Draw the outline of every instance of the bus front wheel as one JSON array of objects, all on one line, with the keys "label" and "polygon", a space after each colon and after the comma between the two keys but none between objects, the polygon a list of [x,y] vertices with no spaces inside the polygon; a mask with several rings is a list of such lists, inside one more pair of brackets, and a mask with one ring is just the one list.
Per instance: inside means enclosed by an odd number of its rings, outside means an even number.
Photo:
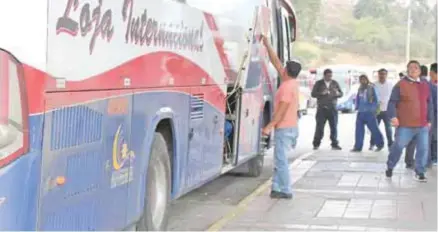
[{"label": "bus front wheel", "polygon": [[137,224],[137,231],[165,231],[168,223],[168,217],[170,204],[171,180],[169,153],[168,146],[164,137],[161,133],[155,133],[155,134],[151,150],[150,158],[147,171],[145,202],[143,214],[138,223]]},{"label": "bus front wheel", "polygon": [[259,137],[260,141],[259,142],[259,152],[256,156],[249,160],[247,164],[248,168],[248,175],[251,177],[259,177],[261,174],[263,170],[264,160],[264,156],[266,151],[269,147],[270,136],[263,136],[261,132],[263,127],[264,127],[268,124],[270,120],[269,109],[267,105],[265,105],[263,114],[262,115],[262,128],[260,128]]}]

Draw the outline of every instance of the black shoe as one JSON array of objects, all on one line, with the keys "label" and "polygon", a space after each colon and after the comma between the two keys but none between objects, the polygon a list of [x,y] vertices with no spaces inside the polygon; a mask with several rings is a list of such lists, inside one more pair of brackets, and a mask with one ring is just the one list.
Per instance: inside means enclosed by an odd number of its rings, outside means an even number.
[{"label": "black shoe", "polygon": [[353,149],[349,151],[356,153],[361,152],[361,150],[357,149]]},{"label": "black shoe", "polygon": [[271,191],[270,196],[271,198],[278,199],[292,199],[292,194],[290,193],[286,193],[275,191]]},{"label": "black shoe", "polygon": [[374,146],[372,144],[369,148],[370,151],[374,150]]},{"label": "black shoe", "polygon": [[385,172],[385,174],[387,178],[391,178],[393,174],[393,170],[391,169],[387,169]]},{"label": "black shoe", "polygon": [[313,150],[318,150],[319,148],[319,146],[315,146],[314,145]]},{"label": "black shoe", "polygon": [[414,178],[416,181],[423,182],[427,182],[427,179],[423,173],[419,174],[416,174]]},{"label": "black shoe", "polygon": [[412,164],[406,164],[405,168],[409,169],[413,169],[414,167],[414,165]]},{"label": "black shoe", "polygon": [[342,150],[342,148],[338,145],[334,146],[332,146],[332,150]]},{"label": "black shoe", "polygon": [[383,150],[384,147],[382,146],[383,147],[379,147],[374,151],[377,152],[381,152],[379,151]]}]

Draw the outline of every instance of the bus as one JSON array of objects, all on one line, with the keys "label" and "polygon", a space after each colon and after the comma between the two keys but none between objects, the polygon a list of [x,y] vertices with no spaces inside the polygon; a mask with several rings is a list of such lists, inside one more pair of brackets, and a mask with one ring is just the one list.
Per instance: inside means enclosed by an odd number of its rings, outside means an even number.
[{"label": "bus", "polygon": [[217,177],[238,167],[247,168],[249,176],[259,176],[262,169],[264,151],[271,145],[270,140],[264,142],[261,138],[261,127],[270,121],[278,74],[273,72],[265,50],[260,42],[260,34],[267,34],[283,61],[291,56],[289,48],[296,37],[296,19],[292,5],[287,0],[235,0],[225,8],[227,18],[212,13],[207,7],[219,9],[218,0],[201,0],[210,3],[198,7],[201,1],[189,0],[181,2],[173,0],[55,0],[13,0],[0,3],[0,152],[0,230],[10,231],[47,230],[165,230],[169,220],[170,202]]}]

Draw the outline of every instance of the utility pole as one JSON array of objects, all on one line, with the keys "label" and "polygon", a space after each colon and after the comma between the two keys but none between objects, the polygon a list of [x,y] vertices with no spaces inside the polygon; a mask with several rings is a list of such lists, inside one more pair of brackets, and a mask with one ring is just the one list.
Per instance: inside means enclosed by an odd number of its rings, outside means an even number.
[{"label": "utility pole", "polygon": [[410,53],[411,35],[411,0],[408,0],[407,3],[408,16],[407,19],[407,27],[406,44],[406,49],[405,53],[406,57],[405,56],[406,62],[407,63],[408,63],[410,59]]}]

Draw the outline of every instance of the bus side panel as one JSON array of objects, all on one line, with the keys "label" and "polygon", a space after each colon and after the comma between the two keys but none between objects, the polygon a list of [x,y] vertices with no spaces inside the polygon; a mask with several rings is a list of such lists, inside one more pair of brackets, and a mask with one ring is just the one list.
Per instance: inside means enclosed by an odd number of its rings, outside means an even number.
[{"label": "bus side panel", "polygon": [[225,117],[224,113],[226,100],[221,89],[216,86],[206,86],[203,87],[205,95],[204,99],[204,124],[203,141],[204,145],[203,164],[203,169],[202,182],[204,183],[220,173],[223,161],[224,143],[224,133],[223,133],[225,122]]},{"label": "bus side panel", "polygon": [[[131,123],[132,95],[130,90],[115,90],[111,91],[70,92],[48,93],[46,97],[46,108],[50,109],[45,114],[43,150],[43,157],[39,212],[38,230],[101,230],[122,229],[126,224],[126,200],[128,192],[129,174],[131,172],[130,163],[135,160],[135,152],[131,147]],[[73,100],[79,102],[83,99],[88,99],[96,95],[101,96],[99,100],[92,101],[70,106],[64,106],[66,99]]]},{"label": "bus side panel", "polygon": [[[223,136],[222,129],[224,122],[224,98],[222,90],[219,86],[206,86],[195,88],[182,88],[137,90],[134,95],[132,127],[132,149],[140,152],[132,166],[134,170],[133,182],[129,185],[128,210],[128,223],[132,223],[142,215],[145,197],[145,186],[147,167],[150,155],[151,144],[157,124],[164,119],[170,119],[173,136],[173,153],[171,158],[172,168],[172,198],[174,199],[203,184],[215,176],[219,175],[222,162],[222,152]],[[189,130],[194,125],[190,116],[201,116],[195,120],[201,120],[193,136],[200,139],[197,149],[190,149]],[[202,111],[201,115],[193,111],[195,97],[203,107],[198,109],[196,103],[197,112]],[[202,89],[203,98],[199,99],[199,92],[192,89]],[[191,176],[196,176],[196,179],[191,180]],[[152,99],[161,99],[158,102]]]},{"label": "bus side panel", "polygon": [[129,187],[129,194],[126,202],[128,210],[127,219],[130,224],[139,218],[143,212],[145,196],[146,173],[150,156],[152,141],[158,124],[164,120],[170,121],[170,129],[172,129],[173,141],[173,153],[171,158],[172,178],[172,197],[174,198],[180,195],[185,185],[185,175],[186,173],[185,164],[187,157],[188,121],[190,92],[190,88],[175,88],[171,89],[135,90],[133,102],[132,125],[132,149],[137,152],[136,161],[132,164],[133,172],[133,180]]}]

